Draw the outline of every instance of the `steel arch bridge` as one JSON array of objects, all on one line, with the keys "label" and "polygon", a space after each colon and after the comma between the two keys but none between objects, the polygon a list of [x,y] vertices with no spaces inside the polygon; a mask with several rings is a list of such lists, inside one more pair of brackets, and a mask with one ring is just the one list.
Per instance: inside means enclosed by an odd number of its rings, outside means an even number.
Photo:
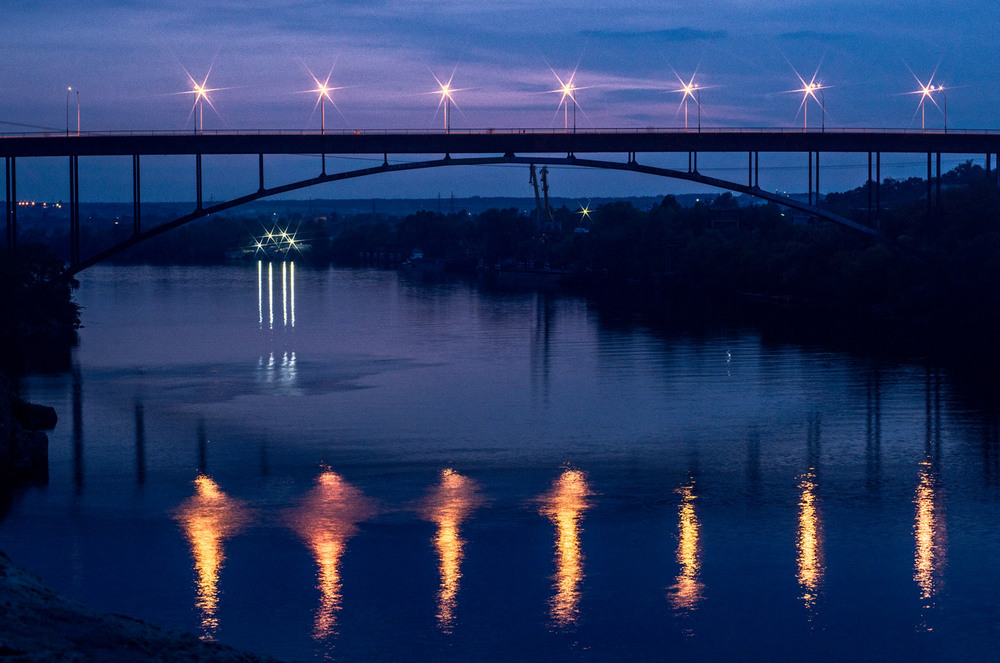
[{"label": "steel arch bridge", "polygon": [[[991,164],[994,153],[1000,166],[1000,132],[917,133],[887,130],[806,132],[787,130],[715,130],[696,132],[672,130],[618,130],[565,133],[531,130],[406,133],[359,132],[334,134],[322,133],[107,134],[20,136],[0,137],[0,155],[5,158],[7,245],[11,249],[17,245],[16,161],[22,158],[62,156],[69,158],[71,256],[68,275],[75,274],[141,242],[201,218],[268,197],[322,184],[386,173],[459,166],[514,164],[561,165],[639,173],[694,182],[763,199],[840,225],[892,246],[892,242],[878,230],[880,168],[882,152],[927,153],[928,205],[932,201],[933,155],[937,157],[937,193],[940,197],[941,153],[985,154],[986,171],[994,178]],[[87,258],[80,257],[79,156],[132,156],[133,204],[133,233],[127,240]],[[142,156],[190,155],[195,156],[196,204],[193,212],[152,228],[141,228],[140,162]],[[868,153],[869,217],[876,216],[874,227],[856,222],[817,207],[821,152]],[[258,155],[259,189],[249,194],[208,206],[202,205],[202,155]],[[764,190],[759,187],[759,152],[808,152],[808,203]],[[264,186],[264,154],[320,154],[322,168],[319,176],[277,186]],[[697,172],[697,154],[703,152],[747,152],[747,184],[710,177]],[[382,165],[334,173],[326,173],[326,155],[374,155],[382,155]],[[688,171],[639,164],[638,153],[684,153],[688,153]],[[389,154],[430,155],[443,153],[444,157],[390,164]],[[625,161],[576,157],[577,152],[588,154],[625,154]]]}]

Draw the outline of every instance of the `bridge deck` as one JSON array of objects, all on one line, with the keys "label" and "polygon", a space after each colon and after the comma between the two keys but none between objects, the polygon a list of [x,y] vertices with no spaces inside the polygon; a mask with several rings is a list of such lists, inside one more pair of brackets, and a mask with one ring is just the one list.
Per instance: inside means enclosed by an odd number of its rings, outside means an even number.
[{"label": "bridge deck", "polygon": [[385,154],[519,154],[737,152],[850,152],[985,154],[1000,153],[1000,132],[911,133],[882,130],[829,130],[823,133],[786,130],[708,130],[687,132],[674,130],[601,130],[572,133],[530,130],[431,132],[286,133],[246,132],[192,134],[156,133],[11,136],[0,137],[0,157],[147,155],[324,154],[332,155]]}]

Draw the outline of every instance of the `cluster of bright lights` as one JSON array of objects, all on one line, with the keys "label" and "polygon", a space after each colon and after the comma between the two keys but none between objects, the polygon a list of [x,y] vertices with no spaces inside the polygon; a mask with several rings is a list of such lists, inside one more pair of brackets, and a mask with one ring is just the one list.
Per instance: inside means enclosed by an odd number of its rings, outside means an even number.
[{"label": "cluster of bright lights", "polygon": [[289,233],[287,228],[283,229],[275,225],[271,230],[266,231],[264,235],[253,240],[253,246],[255,251],[255,255],[262,253],[266,255],[275,254],[286,254],[293,250],[301,251],[302,247],[302,241],[296,238],[296,233]]}]

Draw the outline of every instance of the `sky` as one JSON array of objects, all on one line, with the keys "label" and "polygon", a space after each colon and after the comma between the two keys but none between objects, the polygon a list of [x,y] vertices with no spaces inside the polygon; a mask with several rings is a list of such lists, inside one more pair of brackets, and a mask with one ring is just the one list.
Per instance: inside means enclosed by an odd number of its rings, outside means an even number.
[{"label": "sky", "polygon": [[[995,46],[1000,4],[994,0],[960,2],[841,0],[718,0],[711,2],[612,0],[434,0],[201,0],[86,0],[3,1],[5,33],[0,45],[0,132],[65,130],[68,85],[71,127],[75,128],[78,90],[82,130],[186,130],[194,127],[192,82],[207,82],[212,106],[205,108],[204,130],[319,130],[321,118],[315,78],[338,88],[326,108],[326,130],[442,129],[444,120],[437,83],[449,81],[455,91],[451,128],[562,128],[560,80],[576,84],[580,129],[674,127],[685,124],[679,79],[699,84],[704,127],[800,127],[804,120],[800,78],[824,85],[825,119],[816,101],[809,101],[808,126],[838,128],[920,128],[918,81],[946,87],[926,109],[927,128],[942,128],[946,100],[949,129],[1000,129],[1000,53]],[[294,197],[529,196],[526,168],[505,166],[385,175],[298,192]],[[566,168],[549,176],[554,195],[647,195],[687,191],[693,186],[645,176]],[[130,199],[129,160],[94,159],[82,164],[81,199]],[[192,199],[193,167],[165,158],[143,171],[145,199]],[[19,166],[19,194],[54,199],[67,197],[57,175],[64,166],[41,160]],[[256,189],[255,162],[232,159],[218,164],[207,195],[222,198]],[[762,158],[762,187],[805,189],[805,158]],[[831,157],[823,187],[856,186],[865,180],[862,157]],[[276,158],[269,169],[276,183],[316,175],[318,157]],[[745,164],[745,154],[730,158],[705,155],[699,163],[703,172],[721,177]],[[920,173],[920,160],[901,155],[884,160],[884,175],[897,177]],[[686,167],[686,156],[646,158],[652,165]],[[328,169],[366,167],[366,158],[328,163]],[[689,102],[689,122],[695,123],[696,106]]]}]

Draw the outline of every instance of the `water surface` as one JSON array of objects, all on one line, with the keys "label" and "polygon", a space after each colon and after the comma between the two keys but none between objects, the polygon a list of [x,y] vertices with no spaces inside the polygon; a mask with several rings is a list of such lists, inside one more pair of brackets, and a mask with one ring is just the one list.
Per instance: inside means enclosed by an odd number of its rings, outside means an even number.
[{"label": "water surface", "polygon": [[750,324],[688,324],[683,311],[669,312],[669,325],[654,325],[578,298],[536,292],[492,293],[468,283],[424,283],[393,271],[308,270],[299,265],[266,264],[224,268],[94,267],[81,278],[84,327],[71,374],[29,377],[26,396],[57,408],[61,421],[50,437],[51,481],[16,493],[0,525],[0,547],[59,591],[89,605],[286,659],[375,660],[988,660],[1000,633],[999,416],[945,368],[923,361],[833,350],[797,339],[776,341]]}]

